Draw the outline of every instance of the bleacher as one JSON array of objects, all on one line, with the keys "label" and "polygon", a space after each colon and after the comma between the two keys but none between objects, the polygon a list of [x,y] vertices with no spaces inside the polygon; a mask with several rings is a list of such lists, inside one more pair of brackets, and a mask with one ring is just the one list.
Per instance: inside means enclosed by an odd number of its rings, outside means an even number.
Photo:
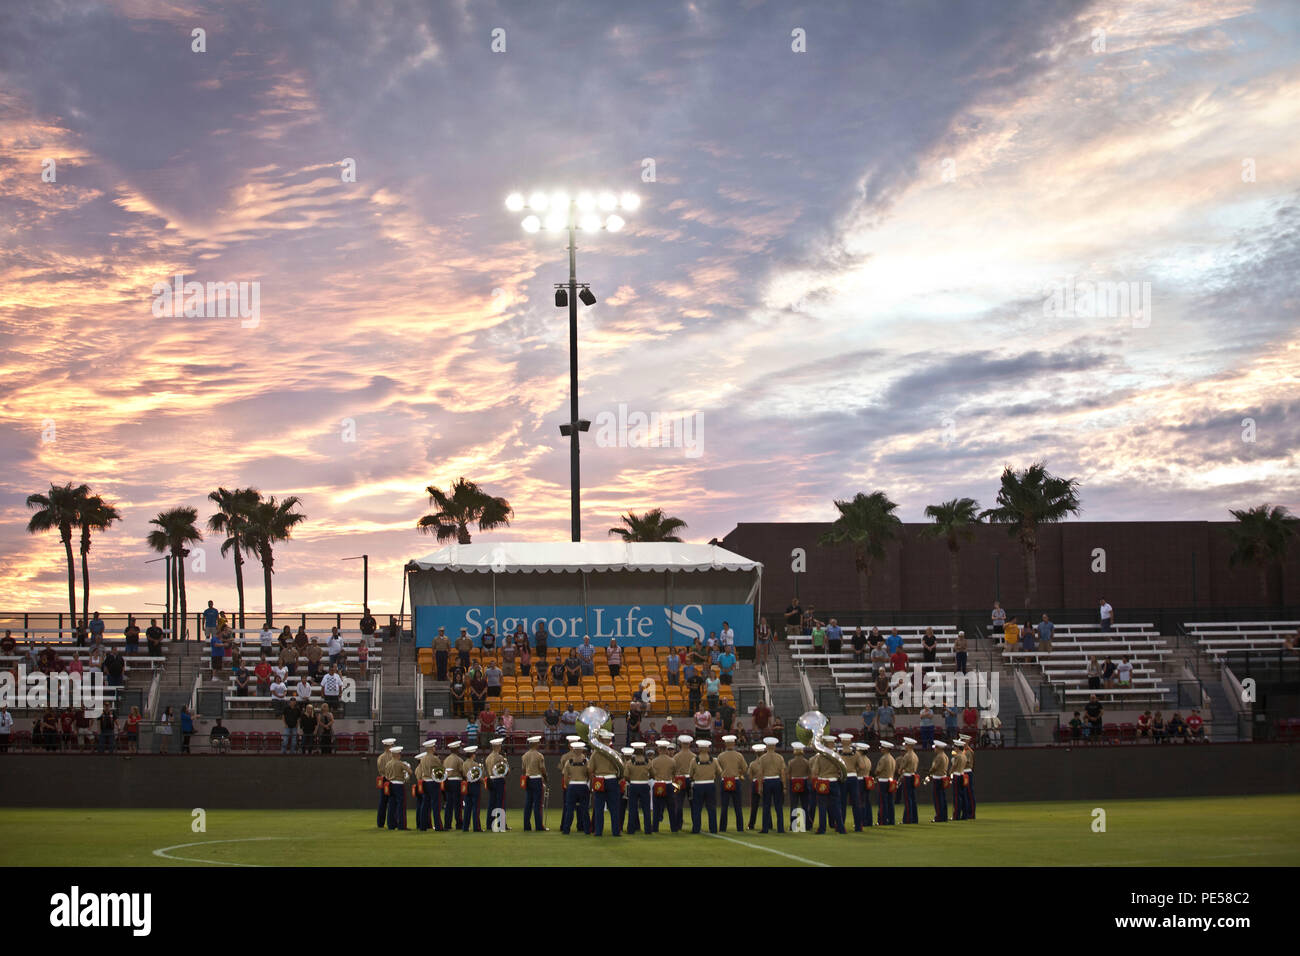
[{"label": "bleacher", "polygon": [[[1009,665],[1036,664],[1042,669],[1044,679],[1058,691],[1067,706],[1082,705],[1095,693],[1100,701],[1150,700],[1159,701],[1173,690],[1158,673],[1158,665],[1174,653],[1151,623],[1116,624],[1109,632],[1094,625],[1056,624],[1050,653],[1038,646],[1033,650],[1024,650],[1021,644],[1002,645],[1002,659]],[[1103,665],[1107,656],[1117,663],[1126,655],[1134,671],[1130,687],[1088,688],[1087,662],[1094,656]]]},{"label": "bleacher", "polygon": [[1189,622],[1184,624],[1185,631],[1195,642],[1200,651],[1212,660],[1221,661],[1231,655],[1275,651],[1281,651],[1285,646],[1286,638],[1300,631],[1300,621],[1239,621],[1235,622]]},{"label": "bleacher", "polygon": [[[685,684],[668,685],[666,669],[668,647],[622,647],[623,663],[618,678],[610,675],[605,647],[596,647],[594,658],[595,675],[583,675],[577,686],[537,685],[535,678],[537,658],[533,658],[533,672],[527,677],[519,675],[517,662],[515,676],[503,676],[501,696],[489,698],[496,709],[507,707],[518,716],[534,716],[542,714],[553,699],[562,709],[566,702],[572,702],[580,710],[592,701],[611,713],[623,713],[644,678],[652,678],[656,686],[655,701],[648,706],[647,714],[656,716],[671,715],[687,716],[688,694]],[[432,648],[420,648],[417,656],[418,670],[427,677],[434,675],[435,663]],[[470,661],[480,663],[485,669],[489,660],[495,659],[500,663],[499,651],[473,648]],[[735,706],[733,687],[723,683],[718,698]],[[568,648],[552,648],[546,662],[548,666],[555,662],[557,653],[567,657]],[[449,667],[457,660],[457,652],[453,649],[449,656]]]},{"label": "bleacher", "polygon": [[[785,638],[795,664],[804,668],[811,666],[826,667],[830,670],[834,683],[843,692],[846,709],[854,711],[876,700],[875,682],[869,658],[860,663],[853,660],[852,638],[859,628],[843,628],[842,648],[838,656],[826,650],[814,652],[810,635],[793,635]],[[955,654],[952,649],[958,629],[951,625],[930,627],[936,639],[936,654],[934,662],[928,663],[923,660],[922,639],[927,628],[923,625],[897,627],[897,633],[903,640],[903,649],[908,657],[908,668],[919,665],[924,673],[932,670],[955,671]],[[893,629],[880,631],[882,638],[887,638]],[[863,632],[870,632],[870,627],[863,627]],[[865,653],[870,653],[869,644]]]},{"label": "bleacher", "polygon": [[[241,636],[227,642],[227,651],[221,673],[225,680],[224,697],[225,706],[230,716],[276,716],[271,696],[258,696],[258,686],[252,671],[261,657],[260,632],[247,628]],[[361,631],[340,631],[344,650],[346,670],[340,673],[361,681],[357,649],[362,639]],[[248,695],[236,693],[236,679],[230,664],[234,646],[239,647],[245,665],[250,672]],[[329,660],[325,640],[318,639],[322,652],[317,678],[313,683],[311,696],[305,702],[317,707],[324,702],[319,680],[329,671]],[[286,678],[286,700],[297,697],[298,681],[307,679],[308,659],[300,653],[294,673]],[[383,659],[382,642],[373,637],[368,640],[367,676],[379,672]],[[213,673],[210,653],[204,653],[200,669],[204,680],[216,679]],[[280,649],[277,636],[267,660],[276,663]]]},{"label": "bleacher", "polygon": [[[26,653],[29,648],[37,656],[48,646],[54,650],[58,658],[67,664],[75,658],[80,660],[84,674],[91,672],[90,660],[92,650],[89,646],[79,647],[72,643],[70,634],[67,640],[49,637],[33,640],[18,640],[15,648],[22,653],[11,655],[0,655],[0,669],[15,669],[28,658]],[[106,701],[117,707],[119,691],[128,687],[139,689],[151,679],[154,671],[165,666],[165,657],[155,657],[143,652],[124,656],[123,688],[108,685],[106,677],[103,686]],[[119,638],[104,638],[103,644],[106,650],[110,646],[119,650],[125,646],[125,639]],[[16,715],[26,714],[26,710],[17,710]],[[145,645],[143,638],[139,646],[143,649]],[[57,629],[47,629],[56,634]],[[21,631],[15,628],[15,635]],[[38,632],[42,629],[31,629]]]}]

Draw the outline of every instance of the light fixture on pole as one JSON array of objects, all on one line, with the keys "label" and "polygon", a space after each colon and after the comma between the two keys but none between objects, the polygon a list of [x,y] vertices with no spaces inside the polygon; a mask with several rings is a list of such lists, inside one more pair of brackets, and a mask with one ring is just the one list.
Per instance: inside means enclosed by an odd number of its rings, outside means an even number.
[{"label": "light fixture on pole", "polygon": [[630,191],[618,195],[608,191],[597,193],[582,191],[571,197],[566,191],[534,191],[526,197],[517,191],[506,198],[506,208],[512,212],[528,212],[520,223],[526,232],[535,233],[541,230],[555,232],[568,229],[569,279],[566,284],[556,284],[555,305],[569,309],[571,419],[560,426],[561,435],[570,438],[571,506],[571,535],[573,541],[581,541],[579,442],[579,434],[589,430],[591,421],[579,418],[578,405],[577,341],[577,303],[592,306],[597,300],[587,284],[578,284],[576,277],[576,235],[579,228],[586,232],[619,232],[626,222],[616,211],[633,212],[640,206],[640,198]]},{"label": "light fixture on pole", "polygon": [[358,560],[363,560],[363,609],[368,608],[368,555],[364,554],[359,556],[345,557],[339,560],[347,561]]}]

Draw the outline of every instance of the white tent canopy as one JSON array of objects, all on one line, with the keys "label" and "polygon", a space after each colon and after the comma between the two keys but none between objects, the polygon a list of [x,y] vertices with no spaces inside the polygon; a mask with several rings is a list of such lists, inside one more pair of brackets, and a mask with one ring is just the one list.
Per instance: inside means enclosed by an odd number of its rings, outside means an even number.
[{"label": "white tent canopy", "polygon": [[408,563],[408,569],[471,572],[519,573],[535,572],[670,571],[757,571],[762,565],[716,545],[673,542],[531,542],[505,542],[452,544]]}]

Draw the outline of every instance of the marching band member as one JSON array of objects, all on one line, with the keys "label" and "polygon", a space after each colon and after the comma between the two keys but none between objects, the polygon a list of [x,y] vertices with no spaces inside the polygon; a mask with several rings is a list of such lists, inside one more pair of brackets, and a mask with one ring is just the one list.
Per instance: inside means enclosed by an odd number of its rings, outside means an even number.
[{"label": "marching band member", "polygon": [[853,743],[859,768],[859,788],[858,799],[862,809],[862,816],[861,827],[857,826],[858,820],[855,810],[855,832],[873,825],[869,794],[874,787],[874,779],[872,775],[872,762],[869,756],[869,744],[862,742]]},{"label": "marching band member", "polygon": [[[602,836],[604,832],[604,817],[607,808],[611,818],[611,832],[614,837],[621,836],[621,812],[618,787],[620,775],[617,765],[611,757],[599,748],[594,748],[590,758],[592,797],[592,835]],[[612,732],[601,730],[599,736],[607,748],[613,739]]]},{"label": "marching band member", "polygon": [[754,761],[755,777],[762,790],[763,814],[762,834],[770,831],[772,822],[772,812],[775,811],[775,820],[777,833],[784,834],[783,803],[783,796],[786,785],[786,765],[784,759],[773,748],[780,742],[775,738],[765,738],[764,743],[755,745],[755,749],[762,748],[758,758]]},{"label": "marching band member", "polygon": [[466,757],[462,764],[463,782],[462,786],[463,796],[463,805],[461,827],[462,832],[469,832],[472,826],[474,832],[482,832],[481,819],[479,814],[484,768],[477,758],[477,745],[471,745],[462,749]]},{"label": "marching band member", "polygon": [[863,789],[861,764],[857,750],[853,747],[853,734],[841,732],[838,736],[840,743],[840,754],[847,768],[847,776],[841,788],[840,810],[842,822],[847,826],[847,813],[850,805],[853,813],[855,832],[862,832],[862,797]]},{"label": "marching band member", "polygon": [[[765,755],[768,746],[765,739],[761,748],[756,743],[750,747],[754,755],[750,760],[747,776],[749,782],[750,798],[750,811],[747,830],[755,830],[762,801],[762,778],[759,766],[760,758]],[[784,760],[781,764],[784,768]]]},{"label": "marching band member", "polygon": [[629,782],[627,771],[630,764],[630,759],[634,756],[635,752],[630,745],[619,749],[624,758],[624,769],[619,780],[619,790],[620,794],[619,805],[619,819],[622,832],[628,832],[629,805],[630,801],[628,792]]},{"label": "marching band member", "polygon": [[810,827],[811,819],[809,815],[810,793],[809,779],[810,767],[808,759],[804,756],[805,746],[802,742],[796,741],[792,743],[792,755],[788,762],[786,770],[789,783],[792,810],[797,807],[804,811],[806,825]]},{"label": "marching band member", "polygon": [[684,818],[690,785],[691,769],[695,759],[695,755],[690,748],[695,739],[687,734],[680,734],[678,738],[678,753],[674,760],[674,782],[677,786],[674,796],[675,809],[678,830],[684,827]]},{"label": "marching band member", "polygon": [[743,755],[735,749],[736,735],[729,734],[722,737],[725,750],[716,757],[722,776],[721,809],[720,832],[726,832],[729,810],[734,806],[737,832],[743,832],[744,828],[742,801],[742,782],[747,778],[748,764]]},{"label": "marching band member", "polygon": [[391,737],[381,740],[383,749],[377,760],[377,776],[376,785],[379,792],[377,823],[378,829],[383,829],[386,824],[388,808],[388,789],[386,785],[386,773],[387,765],[391,757],[391,747],[396,744],[396,739]]},{"label": "marching band member", "polygon": [[443,769],[442,761],[436,754],[436,739],[429,739],[422,744],[424,751],[415,768],[415,785],[418,794],[417,811],[417,829],[423,831],[433,829],[442,831],[440,795],[441,782],[435,779],[435,774]]},{"label": "marching band member", "polygon": [[948,768],[949,761],[946,752],[947,745],[944,741],[936,740],[934,744],[935,751],[930,767],[928,779],[932,788],[932,795],[935,814],[931,822],[948,822],[948,811],[946,791],[949,785]]},{"label": "marching band member", "polygon": [[[824,834],[828,821],[834,831],[842,834],[846,832],[840,815],[839,802],[840,782],[839,778],[840,768],[834,760],[821,751],[816,751],[810,761],[810,774],[817,797],[818,825],[817,834]],[[829,746],[835,743],[836,738],[828,735],[822,738],[823,743]]]},{"label": "marching band member", "polygon": [[588,816],[589,772],[588,759],[585,752],[586,746],[581,740],[570,741],[570,759],[564,767],[564,806],[561,825],[561,832],[567,835],[576,816],[578,832],[587,833],[590,827]]},{"label": "marching band member", "polygon": [[399,758],[404,748],[394,745],[390,751],[391,757],[387,764],[385,776],[388,786],[388,803],[387,824],[388,830],[408,830],[406,817],[405,794],[406,783],[411,775],[411,768]]},{"label": "marching band member", "polygon": [[491,827],[494,811],[498,808],[505,809],[506,791],[506,776],[508,772],[508,762],[501,749],[505,739],[499,737],[489,740],[491,750],[485,761],[485,767],[488,777],[488,822]]},{"label": "marching band member", "polygon": [[969,736],[962,734],[961,739],[964,745],[964,788],[967,804],[967,819],[976,819],[976,803],[973,785],[973,770],[974,748]]},{"label": "marching band member", "polygon": [[545,759],[539,748],[542,736],[532,736],[526,739],[529,746],[522,759],[525,792],[523,829],[527,833],[535,828],[538,832],[548,830],[543,824],[543,813],[547,775]]},{"label": "marching band member", "polygon": [[898,760],[896,769],[900,780],[903,808],[903,824],[914,824],[919,823],[916,796],[916,792],[919,776],[917,772],[919,765],[919,759],[914,749],[917,741],[910,737],[904,737],[904,752]]},{"label": "marching band member", "polygon": [[657,834],[666,808],[668,812],[671,833],[680,830],[680,821],[677,817],[675,808],[674,761],[672,751],[675,746],[672,740],[660,739],[655,741],[657,749],[656,756],[649,762],[653,780],[651,800],[653,815],[653,829]]},{"label": "marching band member", "polygon": [[699,754],[692,757],[690,776],[692,795],[692,833],[697,834],[701,832],[701,810],[707,807],[710,833],[717,833],[717,782],[721,775],[720,768],[717,760],[713,758],[710,751],[711,741],[707,739],[701,739],[696,742]]},{"label": "marching band member", "polygon": [[879,744],[883,751],[874,770],[878,804],[878,812],[877,821],[878,825],[894,825],[894,784],[895,760],[891,752],[894,746],[892,742],[883,741]]},{"label": "marching band member", "polygon": [[635,833],[643,827],[643,831],[647,836],[655,832],[651,817],[651,781],[653,773],[646,755],[646,745],[644,741],[636,741],[631,744],[632,756],[626,767],[628,816],[627,833]]},{"label": "marching band member", "polygon": [[453,829],[452,823],[454,814],[454,829],[461,830],[463,817],[462,786],[463,762],[459,751],[461,740],[450,740],[447,745],[450,751],[443,762],[445,773],[443,785],[444,821],[442,829],[447,830]]}]

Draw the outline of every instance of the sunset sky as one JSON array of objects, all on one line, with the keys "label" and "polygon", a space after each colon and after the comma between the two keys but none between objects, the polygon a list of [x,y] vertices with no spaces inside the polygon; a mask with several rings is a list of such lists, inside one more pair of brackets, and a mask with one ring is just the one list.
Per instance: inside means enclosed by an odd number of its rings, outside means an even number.
[{"label": "sunset sky", "polygon": [[[413,528],[429,504],[423,488],[467,476],[513,503],[517,519],[500,538],[568,539],[568,314],[554,307],[551,285],[568,277],[562,236],[525,233],[503,199],[514,190],[632,189],[642,200],[619,235],[579,236],[578,270],[600,301],[579,311],[583,417],[627,409],[692,417],[701,449],[583,445],[584,536],[603,541],[620,512],[660,506],[688,522],[688,541],[725,535],[738,521],[831,520],[833,498],[884,489],[915,522],[927,504],[965,494],[991,506],[1000,468],[1044,459],[1053,473],[1080,479],[1085,519],[1213,519],[1261,502],[1300,506],[1300,7],[1290,0],[767,2],[233,2],[70,0],[0,8],[0,610],[66,608],[65,561],[56,535],[28,536],[26,495],[66,481],[87,482],[125,516],[92,550],[92,609],[138,609],[161,598],[161,565],[145,566],[147,520],[181,503],[200,507],[218,484],[300,496],[309,519],[277,553],[276,600],[281,609],[346,610],[360,602],[359,566],[338,559],[368,551],[375,609],[396,611],[403,562],[437,547]],[[179,274],[198,281],[259,283],[260,320],[155,316],[153,287]],[[1121,281],[1149,293],[1149,312],[1100,315],[1045,307],[1055,289]],[[206,572],[189,574],[190,604],[234,605],[233,572],[209,541]],[[261,607],[260,570],[252,565],[249,607]],[[206,31],[206,52],[192,51],[194,28]]]}]

